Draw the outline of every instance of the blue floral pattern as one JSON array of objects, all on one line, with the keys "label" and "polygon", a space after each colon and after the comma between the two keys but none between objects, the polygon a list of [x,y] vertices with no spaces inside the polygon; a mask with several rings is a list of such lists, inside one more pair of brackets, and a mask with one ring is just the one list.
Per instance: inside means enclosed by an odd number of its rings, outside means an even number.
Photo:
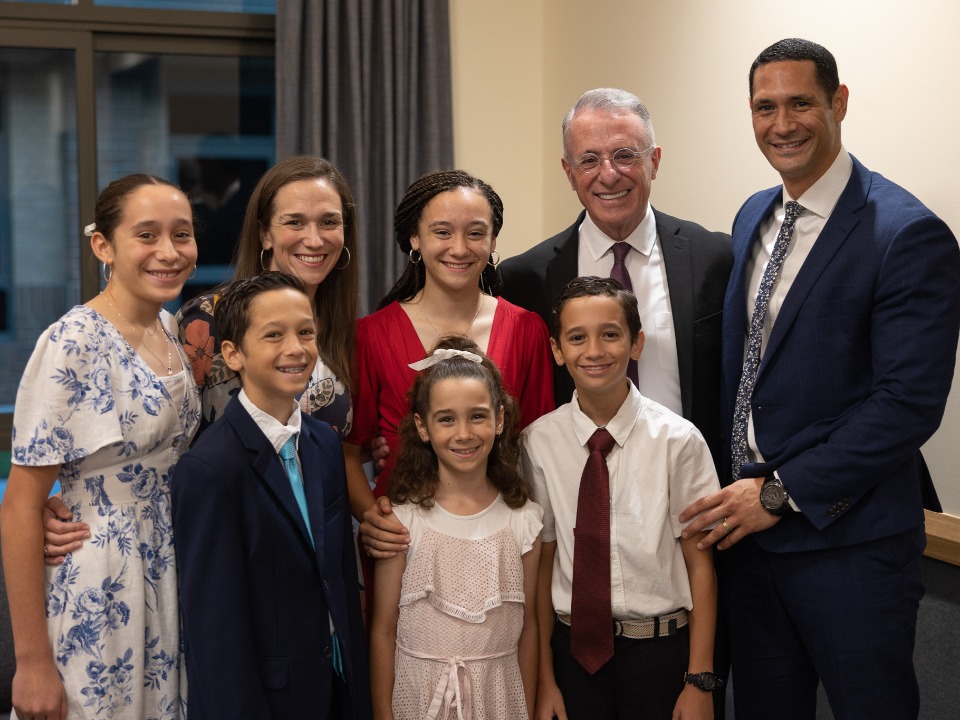
[{"label": "blue floral pattern", "polygon": [[[74,307],[40,338],[20,386],[14,415],[13,462],[27,466],[59,464],[63,499],[77,519],[91,526],[91,538],[58,568],[47,568],[47,611],[49,639],[67,692],[70,718],[177,720],[186,716],[185,671],[181,659],[176,567],[172,534],[169,489],[173,467],[200,423],[199,397],[185,355],[180,355],[186,371],[167,378],[158,378],[111,324],[89,307]],[[170,316],[163,313],[166,327],[175,327]]]}]

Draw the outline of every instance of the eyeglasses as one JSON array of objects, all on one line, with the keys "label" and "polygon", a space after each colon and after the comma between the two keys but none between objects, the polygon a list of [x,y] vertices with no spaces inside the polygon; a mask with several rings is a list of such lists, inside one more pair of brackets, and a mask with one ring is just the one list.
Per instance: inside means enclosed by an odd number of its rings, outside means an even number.
[{"label": "eyeglasses", "polygon": [[598,171],[602,165],[604,159],[608,159],[620,170],[627,171],[637,163],[642,156],[654,149],[654,144],[644,150],[638,151],[628,148],[622,148],[615,151],[609,156],[605,157],[592,153],[584,153],[573,163],[577,170],[584,174],[592,174]]}]

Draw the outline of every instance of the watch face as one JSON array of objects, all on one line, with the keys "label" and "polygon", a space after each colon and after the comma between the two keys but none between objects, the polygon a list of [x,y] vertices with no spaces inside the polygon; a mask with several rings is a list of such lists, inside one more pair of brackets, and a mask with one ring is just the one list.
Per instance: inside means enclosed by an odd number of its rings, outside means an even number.
[{"label": "watch face", "polygon": [[700,682],[700,686],[703,690],[708,691],[714,690],[716,686],[716,680],[712,675],[706,674],[701,675]]},{"label": "watch face", "polygon": [[760,497],[761,504],[768,510],[776,510],[782,507],[786,500],[786,493],[781,485],[767,481],[761,488]]}]

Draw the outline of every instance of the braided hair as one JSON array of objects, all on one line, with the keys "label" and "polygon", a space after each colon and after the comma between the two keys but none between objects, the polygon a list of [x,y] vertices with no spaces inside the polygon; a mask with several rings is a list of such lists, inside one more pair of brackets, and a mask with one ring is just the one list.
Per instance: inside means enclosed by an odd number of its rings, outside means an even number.
[{"label": "braided hair", "polygon": [[[461,170],[447,170],[434,172],[423,176],[410,185],[395,211],[394,224],[396,241],[401,251],[409,255],[412,249],[410,239],[417,234],[419,225],[424,209],[433,198],[444,192],[465,188],[473,190],[485,197],[491,209],[494,239],[498,236],[503,223],[503,201],[488,183]],[[425,277],[420,277],[419,262],[414,263],[411,258],[397,283],[377,304],[377,311],[395,301],[403,301],[412,298],[425,285]],[[491,295],[498,295],[502,284],[495,267],[488,263],[481,272],[480,287],[486,287]]]}]

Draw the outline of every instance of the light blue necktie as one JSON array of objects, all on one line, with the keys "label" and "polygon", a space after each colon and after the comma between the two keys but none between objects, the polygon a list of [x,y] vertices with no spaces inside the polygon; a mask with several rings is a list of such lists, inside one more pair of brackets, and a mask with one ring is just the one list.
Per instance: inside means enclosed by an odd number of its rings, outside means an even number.
[{"label": "light blue necktie", "polygon": [[297,461],[297,450],[296,445],[297,435],[295,432],[287,441],[279,452],[285,470],[302,517],[306,526],[311,545],[314,545],[309,517],[307,509],[304,488]]},{"label": "light blue necktie", "polygon": [[[297,435],[295,432],[288,440],[281,449],[279,453],[281,459],[299,509],[305,523],[312,548],[314,544],[306,502],[304,487],[297,460],[297,451],[296,447]],[[346,682],[343,670],[343,658],[338,638],[335,632],[331,632],[331,659],[334,669],[339,677]]]},{"label": "light blue necktie", "polygon": [[762,335],[765,317],[772,291],[777,281],[788,248],[793,236],[795,222],[806,208],[793,201],[788,201],[785,205],[785,217],[759,285],[749,332],[741,377],[736,400],[733,422],[731,442],[732,475],[734,481],[741,479],[742,468],[747,459],[748,438],[747,437],[752,395],[754,388],[761,356]]}]

